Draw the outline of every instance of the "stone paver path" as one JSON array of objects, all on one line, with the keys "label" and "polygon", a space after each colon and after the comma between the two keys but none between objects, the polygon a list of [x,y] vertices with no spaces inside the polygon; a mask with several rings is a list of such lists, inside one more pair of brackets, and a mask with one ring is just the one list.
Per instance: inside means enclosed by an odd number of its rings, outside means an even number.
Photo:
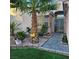
[{"label": "stone paver path", "polygon": [[62,40],[62,33],[55,33],[43,46],[42,47],[50,49],[59,50],[57,51],[67,52],[68,54],[69,50],[69,46],[68,45],[64,45],[61,40]]}]

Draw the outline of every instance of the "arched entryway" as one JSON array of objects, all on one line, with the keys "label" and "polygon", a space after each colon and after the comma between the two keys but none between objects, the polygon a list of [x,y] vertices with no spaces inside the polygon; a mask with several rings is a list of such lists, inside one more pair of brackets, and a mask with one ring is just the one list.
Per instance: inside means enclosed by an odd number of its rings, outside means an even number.
[{"label": "arched entryway", "polygon": [[63,33],[64,31],[64,12],[62,11],[59,11],[55,12],[55,19],[54,23],[55,21],[54,28],[54,32],[59,32]]}]

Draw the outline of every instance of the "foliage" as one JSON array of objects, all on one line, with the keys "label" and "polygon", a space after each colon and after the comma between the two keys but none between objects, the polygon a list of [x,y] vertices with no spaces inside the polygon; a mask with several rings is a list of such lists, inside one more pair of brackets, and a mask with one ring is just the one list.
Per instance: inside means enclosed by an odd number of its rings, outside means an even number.
[{"label": "foliage", "polygon": [[39,13],[39,12],[43,12],[43,13],[50,10],[55,10],[57,8],[57,4],[56,3],[52,3],[48,1],[50,0],[15,0],[17,1],[13,0],[10,0],[10,5],[13,9],[14,7],[24,12],[29,12],[30,13],[34,10]]},{"label": "foliage", "polygon": [[41,31],[42,33],[46,33],[48,28],[46,25],[43,25]]},{"label": "foliage", "polygon": [[14,22],[11,22],[10,25],[10,31],[13,36],[14,34],[14,32],[19,29],[18,26],[21,25]]},{"label": "foliage", "polygon": [[10,59],[69,59],[69,56],[67,56],[60,54],[52,52],[48,52],[43,50],[41,50],[34,48],[17,48],[15,49],[11,49],[10,52]]},{"label": "foliage", "polygon": [[63,42],[68,44],[67,35],[65,34],[63,34],[62,42]]},{"label": "foliage", "polygon": [[25,39],[25,34],[22,30],[21,32],[17,32],[17,34],[16,35],[19,40],[23,41],[24,37]]},{"label": "foliage", "polygon": [[47,31],[48,27],[44,24],[43,23],[41,30],[38,34],[38,36],[43,36],[46,32],[47,34]]}]

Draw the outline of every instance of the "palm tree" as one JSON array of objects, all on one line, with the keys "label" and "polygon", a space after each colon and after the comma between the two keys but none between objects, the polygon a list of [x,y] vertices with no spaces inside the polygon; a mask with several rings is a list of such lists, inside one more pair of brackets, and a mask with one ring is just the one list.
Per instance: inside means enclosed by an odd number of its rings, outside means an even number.
[{"label": "palm tree", "polygon": [[47,11],[51,10],[55,10],[56,8],[56,4],[54,4],[48,0],[11,0],[10,3],[11,3],[11,7],[15,7],[17,9],[21,10],[22,12],[26,12],[31,13],[32,17],[32,33],[37,33],[37,13],[41,13],[39,12],[45,13]]}]

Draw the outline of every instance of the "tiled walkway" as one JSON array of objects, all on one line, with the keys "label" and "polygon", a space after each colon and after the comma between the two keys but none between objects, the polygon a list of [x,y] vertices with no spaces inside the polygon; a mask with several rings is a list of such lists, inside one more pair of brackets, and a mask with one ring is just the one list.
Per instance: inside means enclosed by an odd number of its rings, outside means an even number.
[{"label": "tiled walkway", "polygon": [[67,52],[68,54],[69,50],[69,46],[67,45],[65,45],[61,42],[62,38],[62,33],[55,33],[43,46],[42,47],[46,48],[53,49],[64,52]]}]

